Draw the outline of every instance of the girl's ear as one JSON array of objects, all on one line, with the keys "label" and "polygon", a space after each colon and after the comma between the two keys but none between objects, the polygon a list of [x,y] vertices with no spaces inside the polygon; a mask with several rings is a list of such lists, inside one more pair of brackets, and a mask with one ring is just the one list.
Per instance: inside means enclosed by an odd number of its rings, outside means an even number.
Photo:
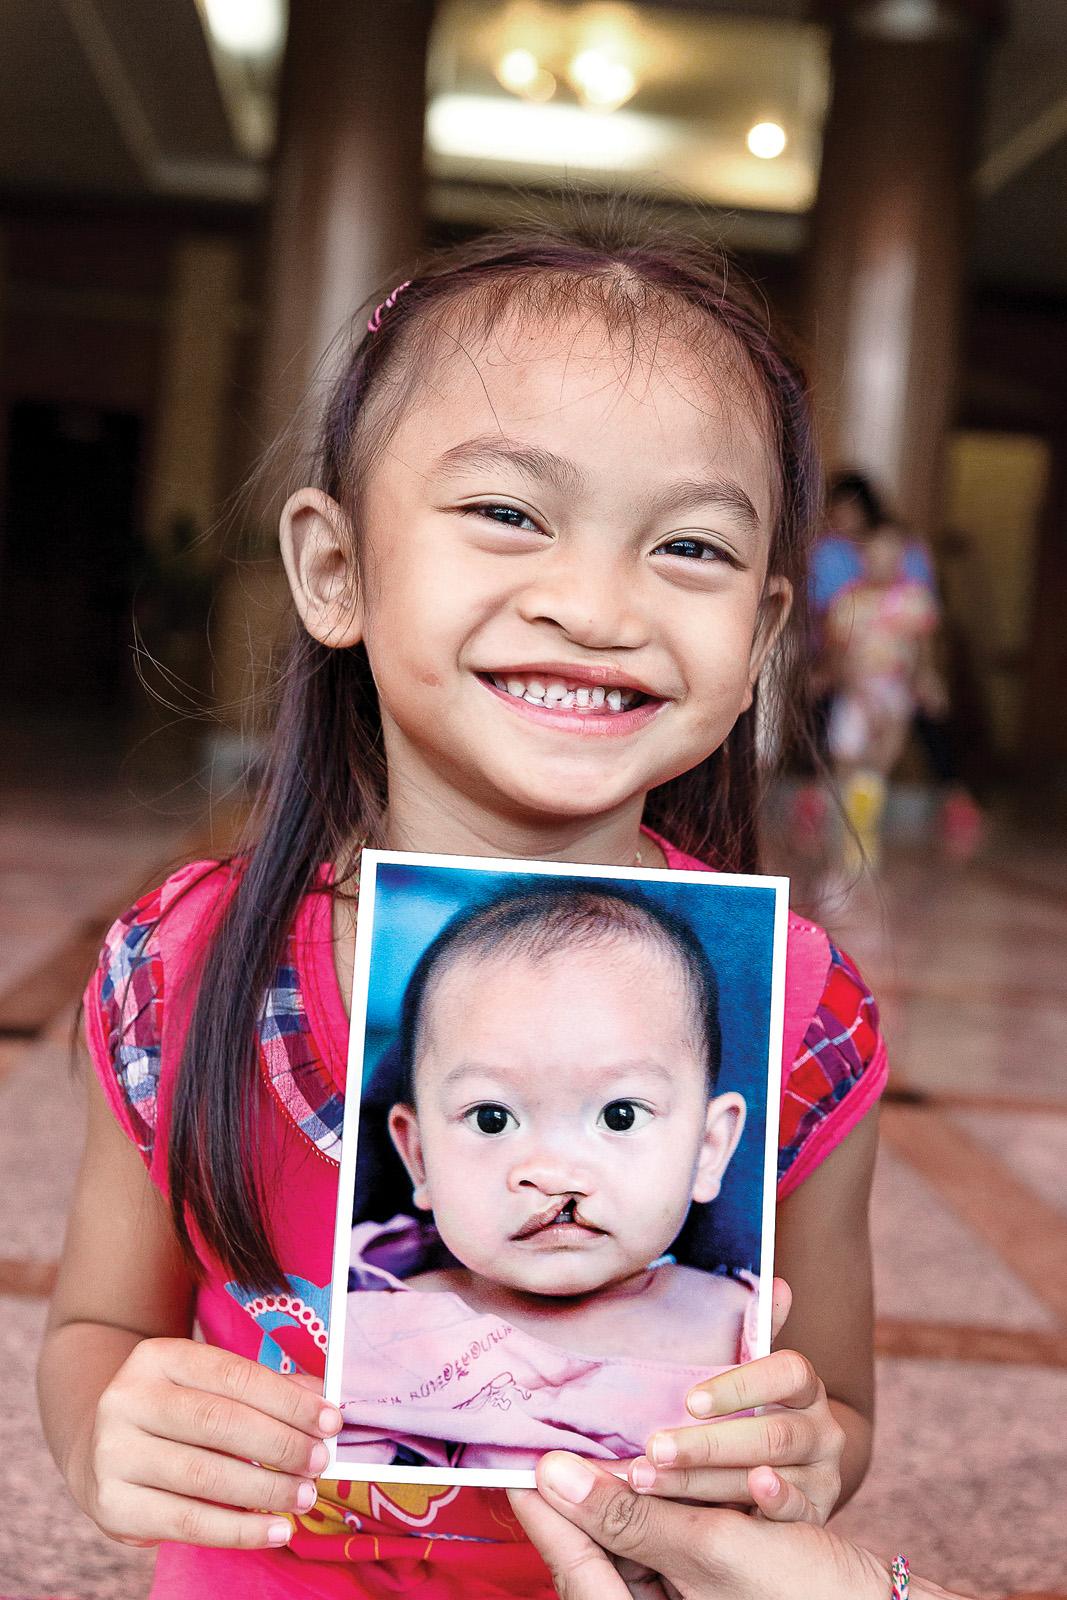
[{"label": "girl's ear", "polygon": [[388,1118],[388,1127],[391,1138],[412,1182],[414,1204],[421,1210],[431,1210],[432,1206],[427,1181],[416,1112],[412,1106],[398,1102],[391,1108]]},{"label": "girl's ear", "polygon": [[698,1158],[691,1199],[705,1203],[715,1199],[720,1192],[722,1177],[735,1151],[744,1127],[747,1107],[744,1098],[736,1092],[729,1092],[714,1097],[709,1102],[706,1113],[704,1134]]},{"label": "girl's ear", "polygon": [[768,577],[761,597],[750,655],[747,693],[741,711],[748,710],[751,705],[755,685],[764,666],[785,626],[792,608],[793,594],[792,585],[788,579],[781,575]]},{"label": "girl's ear", "polygon": [[347,517],[337,502],[320,490],[308,487],[296,491],[286,503],[280,518],[280,544],[285,569],[297,609],[308,632],[322,644],[335,648],[346,648],[358,644],[362,638],[363,616],[354,558],[354,543]]}]

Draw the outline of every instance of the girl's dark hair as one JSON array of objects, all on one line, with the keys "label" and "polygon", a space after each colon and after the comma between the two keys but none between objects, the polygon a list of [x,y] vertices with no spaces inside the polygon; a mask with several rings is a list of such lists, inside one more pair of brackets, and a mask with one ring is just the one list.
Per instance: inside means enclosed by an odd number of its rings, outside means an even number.
[{"label": "girl's dark hair", "polygon": [[490,901],[454,916],[422,954],[407,985],[401,1010],[398,1046],[399,1099],[413,1105],[415,1097],[415,1064],[425,1003],[431,984],[459,960],[469,957],[515,954],[537,960],[563,949],[616,945],[620,939],[637,938],[655,946],[677,962],[684,974],[706,1069],[709,1094],[714,1090],[722,1061],[717,979],[705,950],[687,922],[633,888],[569,877],[504,891]]},{"label": "girl's dark hair", "polygon": [[830,479],[827,498],[829,504],[846,500],[854,501],[859,505],[869,530],[874,531],[886,518],[884,503],[868,477],[856,471],[843,471],[836,474]]},{"label": "girl's dark hair", "polygon": [[[414,275],[371,333],[357,320],[356,340],[324,410],[309,481],[338,501],[356,531],[367,474],[409,401],[418,379],[441,349],[478,341],[510,314],[555,321],[577,311],[599,316],[610,329],[653,351],[660,331],[675,329],[694,353],[713,345],[713,357],[767,430],[776,494],[768,571],[791,580],[794,611],[769,669],[771,717],[783,748],[796,745],[793,722],[805,706],[807,548],[821,508],[822,488],[804,377],[769,331],[766,310],[721,252],[689,240],[668,241],[660,224],[612,223],[486,236],[439,253]],[[257,1161],[257,1122],[264,1093],[257,1070],[256,1030],[297,909],[309,892],[331,892],[317,876],[324,862],[337,864],[334,890],[352,879],[361,843],[379,841],[387,787],[377,695],[364,648],[329,649],[297,627],[290,649],[269,763],[246,846],[235,857],[235,881],[203,964],[173,1104],[169,1157],[171,1208],[179,1239],[195,1266],[190,1219],[218,1260],[242,1283],[264,1289],[283,1280],[270,1235],[267,1176]],[[722,746],[693,769],[662,784],[647,797],[645,820],[682,850],[736,872],[756,869],[759,787],[755,706],[742,714]]]}]

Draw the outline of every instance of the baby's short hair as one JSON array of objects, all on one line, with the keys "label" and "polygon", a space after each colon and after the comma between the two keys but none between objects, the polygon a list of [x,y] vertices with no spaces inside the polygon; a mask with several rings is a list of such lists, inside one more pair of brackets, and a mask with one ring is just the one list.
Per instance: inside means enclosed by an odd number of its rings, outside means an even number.
[{"label": "baby's short hair", "polygon": [[570,876],[546,879],[502,892],[487,902],[455,915],[421,955],[405,991],[398,1040],[402,1085],[401,1100],[413,1104],[415,1063],[427,995],[434,981],[458,961],[472,956],[518,954],[544,957],[566,947],[608,945],[623,939],[643,939],[679,963],[692,1004],[695,1036],[705,1059],[709,1095],[715,1088],[721,1064],[721,1036],[717,980],[711,962],[691,926],[681,917],[661,907],[637,888]]}]

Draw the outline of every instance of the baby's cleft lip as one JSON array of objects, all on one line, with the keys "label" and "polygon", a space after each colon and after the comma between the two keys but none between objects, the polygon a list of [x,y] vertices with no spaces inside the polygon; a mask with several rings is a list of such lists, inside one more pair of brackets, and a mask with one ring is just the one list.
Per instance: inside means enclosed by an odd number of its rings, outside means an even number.
[{"label": "baby's cleft lip", "polygon": [[567,1197],[553,1203],[530,1218],[511,1237],[513,1241],[519,1241],[536,1236],[554,1227],[578,1227],[591,1234],[601,1234],[604,1230],[597,1228],[579,1214],[575,1197]]}]

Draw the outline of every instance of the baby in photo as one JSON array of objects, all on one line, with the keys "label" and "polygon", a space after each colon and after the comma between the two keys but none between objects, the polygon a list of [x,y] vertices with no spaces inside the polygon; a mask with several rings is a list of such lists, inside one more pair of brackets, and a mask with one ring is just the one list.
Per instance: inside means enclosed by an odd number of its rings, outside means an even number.
[{"label": "baby in photo", "polygon": [[[510,892],[453,919],[423,954],[404,995],[399,1044],[404,1088],[389,1114],[389,1133],[411,1180],[414,1205],[429,1218],[358,1224],[353,1231],[340,1461],[525,1468],[557,1446],[603,1456],[639,1455],[650,1432],[686,1421],[685,1395],[695,1382],[752,1354],[757,1300],[755,1279],[679,1265],[667,1254],[694,1203],[714,1201],[744,1126],[745,1102],[738,1093],[716,1093],[721,1047],[716,978],[692,928],[633,888],[561,876]],[[424,1245],[439,1257],[425,1267]]]}]

